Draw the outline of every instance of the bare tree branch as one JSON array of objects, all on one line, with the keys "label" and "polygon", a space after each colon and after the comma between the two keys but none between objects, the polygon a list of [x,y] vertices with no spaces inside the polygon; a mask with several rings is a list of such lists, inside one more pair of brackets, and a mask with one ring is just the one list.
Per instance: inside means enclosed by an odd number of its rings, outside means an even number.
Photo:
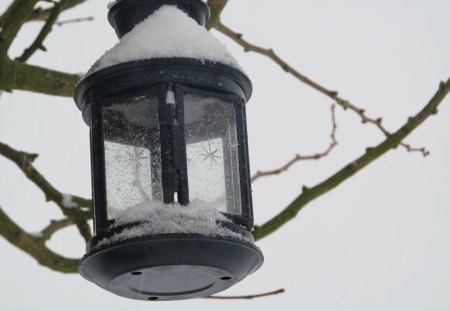
[{"label": "bare tree branch", "polygon": [[44,68],[15,61],[11,61],[6,59],[2,60],[0,58],[0,89],[8,91],[19,90],[29,91],[51,95],[71,97],[74,88],[76,84],[80,79],[80,75],[66,73]]},{"label": "bare tree branch", "polygon": [[45,10],[32,10],[38,0],[15,0],[8,8],[0,18],[0,24],[1,28],[0,37],[0,90],[11,91],[15,89],[42,93],[50,95],[71,96],[74,87],[80,78],[78,75],[65,73],[10,60],[7,55],[9,48],[21,27],[33,15],[32,12],[39,12],[40,16],[45,16],[45,20],[50,19],[50,13],[53,12],[51,20],[45,25],[33,44],[24,53],[20,58],[21,61],[26,61],[37,49],[42,47],[42,42],[51,30],[51,26],[59,13],[78,4],[84,2],[79,0],[65,0],[60,3],[60,7],[57,11],[53,8]]},{"label": "bare tree branch", "polygon": [[50,240],[53,235],[54,234],[58,231],[74,224],[73,220],[68,218],[63,218],[65,219],[57,220],[52,220],[48,226],[43,229],[40,233],[40,237],[39,238],[45,241]]},{"label": "bare tree branch", "polygon": [[[251,51],[260,54],[269,58],[277,64],[286,72],[292,75],[300,81],[332,99],[345,110],[348,109],[356,113],[360,116],[362,123],[370,123],[374,125],[387,137],[391,134],[386,129],[382,124],[382,118],[371,118],[366,115],[364,110],[354,105],[347,100],[343,99],[339,96],[337,91],[330,90],[309,78],[292,67],[275,53],[273,49],[266,49],[255,45],[243,39],[243,35],[232,30],[219,21],[213,27],[230,38],[238,44],[243,47],[246,52]],[[423,156],[427,156],[430,153],[424,148],[414,148],[407,144],[402,142],[401,145],[409,152],[420,152]]]},{"label": "bare tree branch", "polygon": [[259,227],[255,227],[254,236],[255,240],[260,239],[272,233],[296,216],[299,211],[311,201],[333,189],[387,152],[397,147],[406,136],[407,136],[430,116],[436,114],[438,105],[441,103],[450,90],[450,78],[445,82],[441,82],[438,90],[425,107],[414,117],[410,117],[406,123],[398,130],[394,133],[389,135],[384,141],[375,147],[371,148],[367,148],[366,152],[361,156],[324,181],[311,188],[303,187],[303,191],[293,202],[277,215]]},{"label": "bare tree branch", "polygon": [[38,0],[15,0],[9,7],[6,12],[2,15],[2,19],[3,23],[1,26],[0,39],[0,60],[7,58],[7,53],[14,39],[24,23],[28,18],[31,14],[33,8],[37,1]]},{"label": "bare tree branch", "polygon": [[92,237],[90,228],[87,222],[82,209],[84,207],[91,208],[92,205],[91,200],[86,199],[76,196],[71,196],[71,202],[75,205],[70,207],[65,206],[64,195],[51,185],[35,168],[31,163],[36,159],[37,155],[15,150],[7,145],[0,142],[0,154],[12,161],[20,168],[27,178],[42,190],[46,197],[47,201],[51,201],[57,204],[65,216],[73,220],[73,221],[77,226],[81,234],[86,241],[90,240]]},{"label": "bare tree branch", "polygon": [[15,59],[20,62],[25,62],[39,49],[46,51],[46,49],[43,44],[43,42],[47,36],[52,30],[52,28],[58,17],[60,13],[60,3],[55,3],[50,15],[37,37],[34,41],[29,48],[26,49],[20,57]]},{"label": "bare tree branch", "polygon": [[267,171],[257,171],[256,174],[251,177],[251,181],[253,182],[258,179],[262,177],[277,175],[287,171],[291,166],[300,161],[307,160],[318,160],[326,156],[336,147],[338,143],[335,135],[337,126],[335,116],[335,107],[334,104],[331,108],[332,123],[331,142],[327,149],[325,151],[311,155],[306,155],[306,156],[298,154],[295,157],[279,168]]},{"label": "bare tree branch", "polygon": [[208,0],[207,3],[210,9],[210,17],[206,24],[206,29],[210,30],[211,28],[216,27],[217,24],[220,23],[220,16],[222,12],[228,1],[229,0]]},{"label": "bare tree branch", "polygon": [[[40,20],[44,21],[48,19],[52,11],[51,7],[48,9],[36,8],[32,13],[29,18],[28,21]],[[85,2],[87,1],[85,0],[67,0],[62,3],[61,4],[61,12],[65,11]]]},{"label": "bare tree branch", "polygon": [[15,223],[0,207],[0,235],[2,236],[12,244],[28,254],[37,260],[39,264],[49,267],[53,270],[65,273],[76,273],[79,259],[69,259],[54,253],[45,246],[45,242],[39,239],[34,237],[26,232]]},{"label": "bare tree branch", "polygon": [[238,300],[243,299],[248,300],[256,298],[259,298],[281,294],[285,292],[285,289],[279,289],[277,290],[260,294],[247,295],[239,296],[215,296],[217,295],[212,296],[204,297],[204,299],[208,299],[227,300]]},{"label": "bare tree branch", "polygon": [[94,19],[94,17],[90,16],[89,17],[85,17],[72,19],[65,20],[56,22],[55,24],[59,26],[62,26],[67,24],[76,23],[87,21],[93,21]]}]

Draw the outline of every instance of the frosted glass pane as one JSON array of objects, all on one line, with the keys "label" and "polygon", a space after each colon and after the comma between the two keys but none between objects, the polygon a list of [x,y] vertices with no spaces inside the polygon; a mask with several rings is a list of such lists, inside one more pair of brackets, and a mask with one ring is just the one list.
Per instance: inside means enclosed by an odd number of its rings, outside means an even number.
[{"label": "frosted glass pane", "polygon": [[107,187],[107,191],[108,213],[111,218],[115,218],[115,215],[125,209],[146,201],[152,197],[151,182],[150,154],[148,149],[147,149],[105,141],[105,160]]},{"label": "frosted glass pane", "polygon": [[195,94],[185,94],[184,100],[185,108],[185,125],[187,148],[189,193],[190,202],[197,199],[208,203],[222,212],[239,215],[242,211],[240,187],[237,133],[234,103],[225,101],[217,98],[203,96]]},{"label": "frosted glass pane", "polygon": [[114,218],[126,209],[153,199],[160,199],[162,191],[161,182],[161,160],[159,139],[158,104],[157,97],[140,97],[121,102],[117,102],[104,106],[104,134],[107,213],[109,219]]},{"label": "frosted glass pane", "polygon": [[223,145],[221,139],[213,139],[211,140],[187,145],[187,153],[189,189],[190,201],[200,199],[206,202],[213,204],[219,211],[226,212],[226,195],[223,154]]}]

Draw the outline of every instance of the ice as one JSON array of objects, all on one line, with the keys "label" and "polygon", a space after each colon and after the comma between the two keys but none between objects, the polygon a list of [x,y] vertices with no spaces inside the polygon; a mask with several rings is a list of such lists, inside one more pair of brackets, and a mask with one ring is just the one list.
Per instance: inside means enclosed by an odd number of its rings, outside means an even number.
[{"label": "ice", "polygon": [[182,206],[178,204],[165,204],[159,201],[150,200],[144,203],[132,207],[117,215],[114,226],[119,226],[136,222],[141,222],[133,227],[125,229],[121,232],[114,235],[111,238],[100,241],[97,247],[101,247],[115,242],[153,234],[185,233],[200,234],[210,236],[220,236],[244,241],[253,243],[253,239],[250,239],[223,226],[219,222],[226,223],[231,221],[209,204],[196,199],[187,206]]},{"label": "ice", "polygon": [[88,75],[101,69],[118,64],[136,60],[159,58],[168,58],[179,57],[196,59],[204,61],[206,60],[225,64],[242,71],[241,67],[223,44],[209,33],[204,27],[199,25],[184,12],[173,6],[165,5],[156,11],[146,19],[134,27],[130,32],[123,36],[118,44],[103,55],[94,65],[88,73]]}]

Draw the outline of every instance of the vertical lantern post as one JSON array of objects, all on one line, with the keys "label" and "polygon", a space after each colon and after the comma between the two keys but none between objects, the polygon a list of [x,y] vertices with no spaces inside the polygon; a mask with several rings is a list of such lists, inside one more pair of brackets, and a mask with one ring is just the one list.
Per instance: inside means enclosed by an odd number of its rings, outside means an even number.
[{"label": "vertical lantern post", "polygon": [[[90,126],[93,200],[94,204],[94,236],[88,245],[86,254],[80,262],[79,271],[84,277],[109,291],[125,297],[146,300],[174,300],[207,296],[228,288],[259,268],[263,261],[262,252],[254,246],[252,237],[253,217],[249,171],[245,107],[252,90],[251,82],[232,60],[227,51],[211,50],[215,45],[224,49],[203,27],[209,15],[208,7],[201,0],[120,0],[111,5],[108,18],[122,41],[102,57],[75,89],[74,97],[86,123]],[[158,44],[143,48],[138,44],[151,36],[145,27],[166,32],[162,46],[171,40],[175,46],[160,47],[163,51],[157,51]],[[211,55],[224,55],[222,59],[209,59]],[[197,42],[198,36],[204,36],[208,42]],[[178,28],[173,31],[169,28],[172,22]]]}]

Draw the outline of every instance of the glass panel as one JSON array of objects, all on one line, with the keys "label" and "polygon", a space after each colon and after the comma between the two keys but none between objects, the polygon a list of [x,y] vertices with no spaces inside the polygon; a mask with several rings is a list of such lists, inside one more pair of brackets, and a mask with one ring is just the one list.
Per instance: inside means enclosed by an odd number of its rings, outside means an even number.
[{"label": "glass panel", "polygon": [[186,135],[189,193],[190,201],[199,200],[209,203],[222,212],[240,215],[242,210],[241,203],[238,152],[234,103],[215,98],[192,94],[185,94],[184,100],[185,110],[185,131]]},{"label": "glass panel", "polygon": [[115,102],[104,107],[105,170],[106,178],[107,209],[108,219],[114,218],[124,210],[151,199],[161,199],[161,177],[158,111],[158,97],[139,97],[120,102]]}]

